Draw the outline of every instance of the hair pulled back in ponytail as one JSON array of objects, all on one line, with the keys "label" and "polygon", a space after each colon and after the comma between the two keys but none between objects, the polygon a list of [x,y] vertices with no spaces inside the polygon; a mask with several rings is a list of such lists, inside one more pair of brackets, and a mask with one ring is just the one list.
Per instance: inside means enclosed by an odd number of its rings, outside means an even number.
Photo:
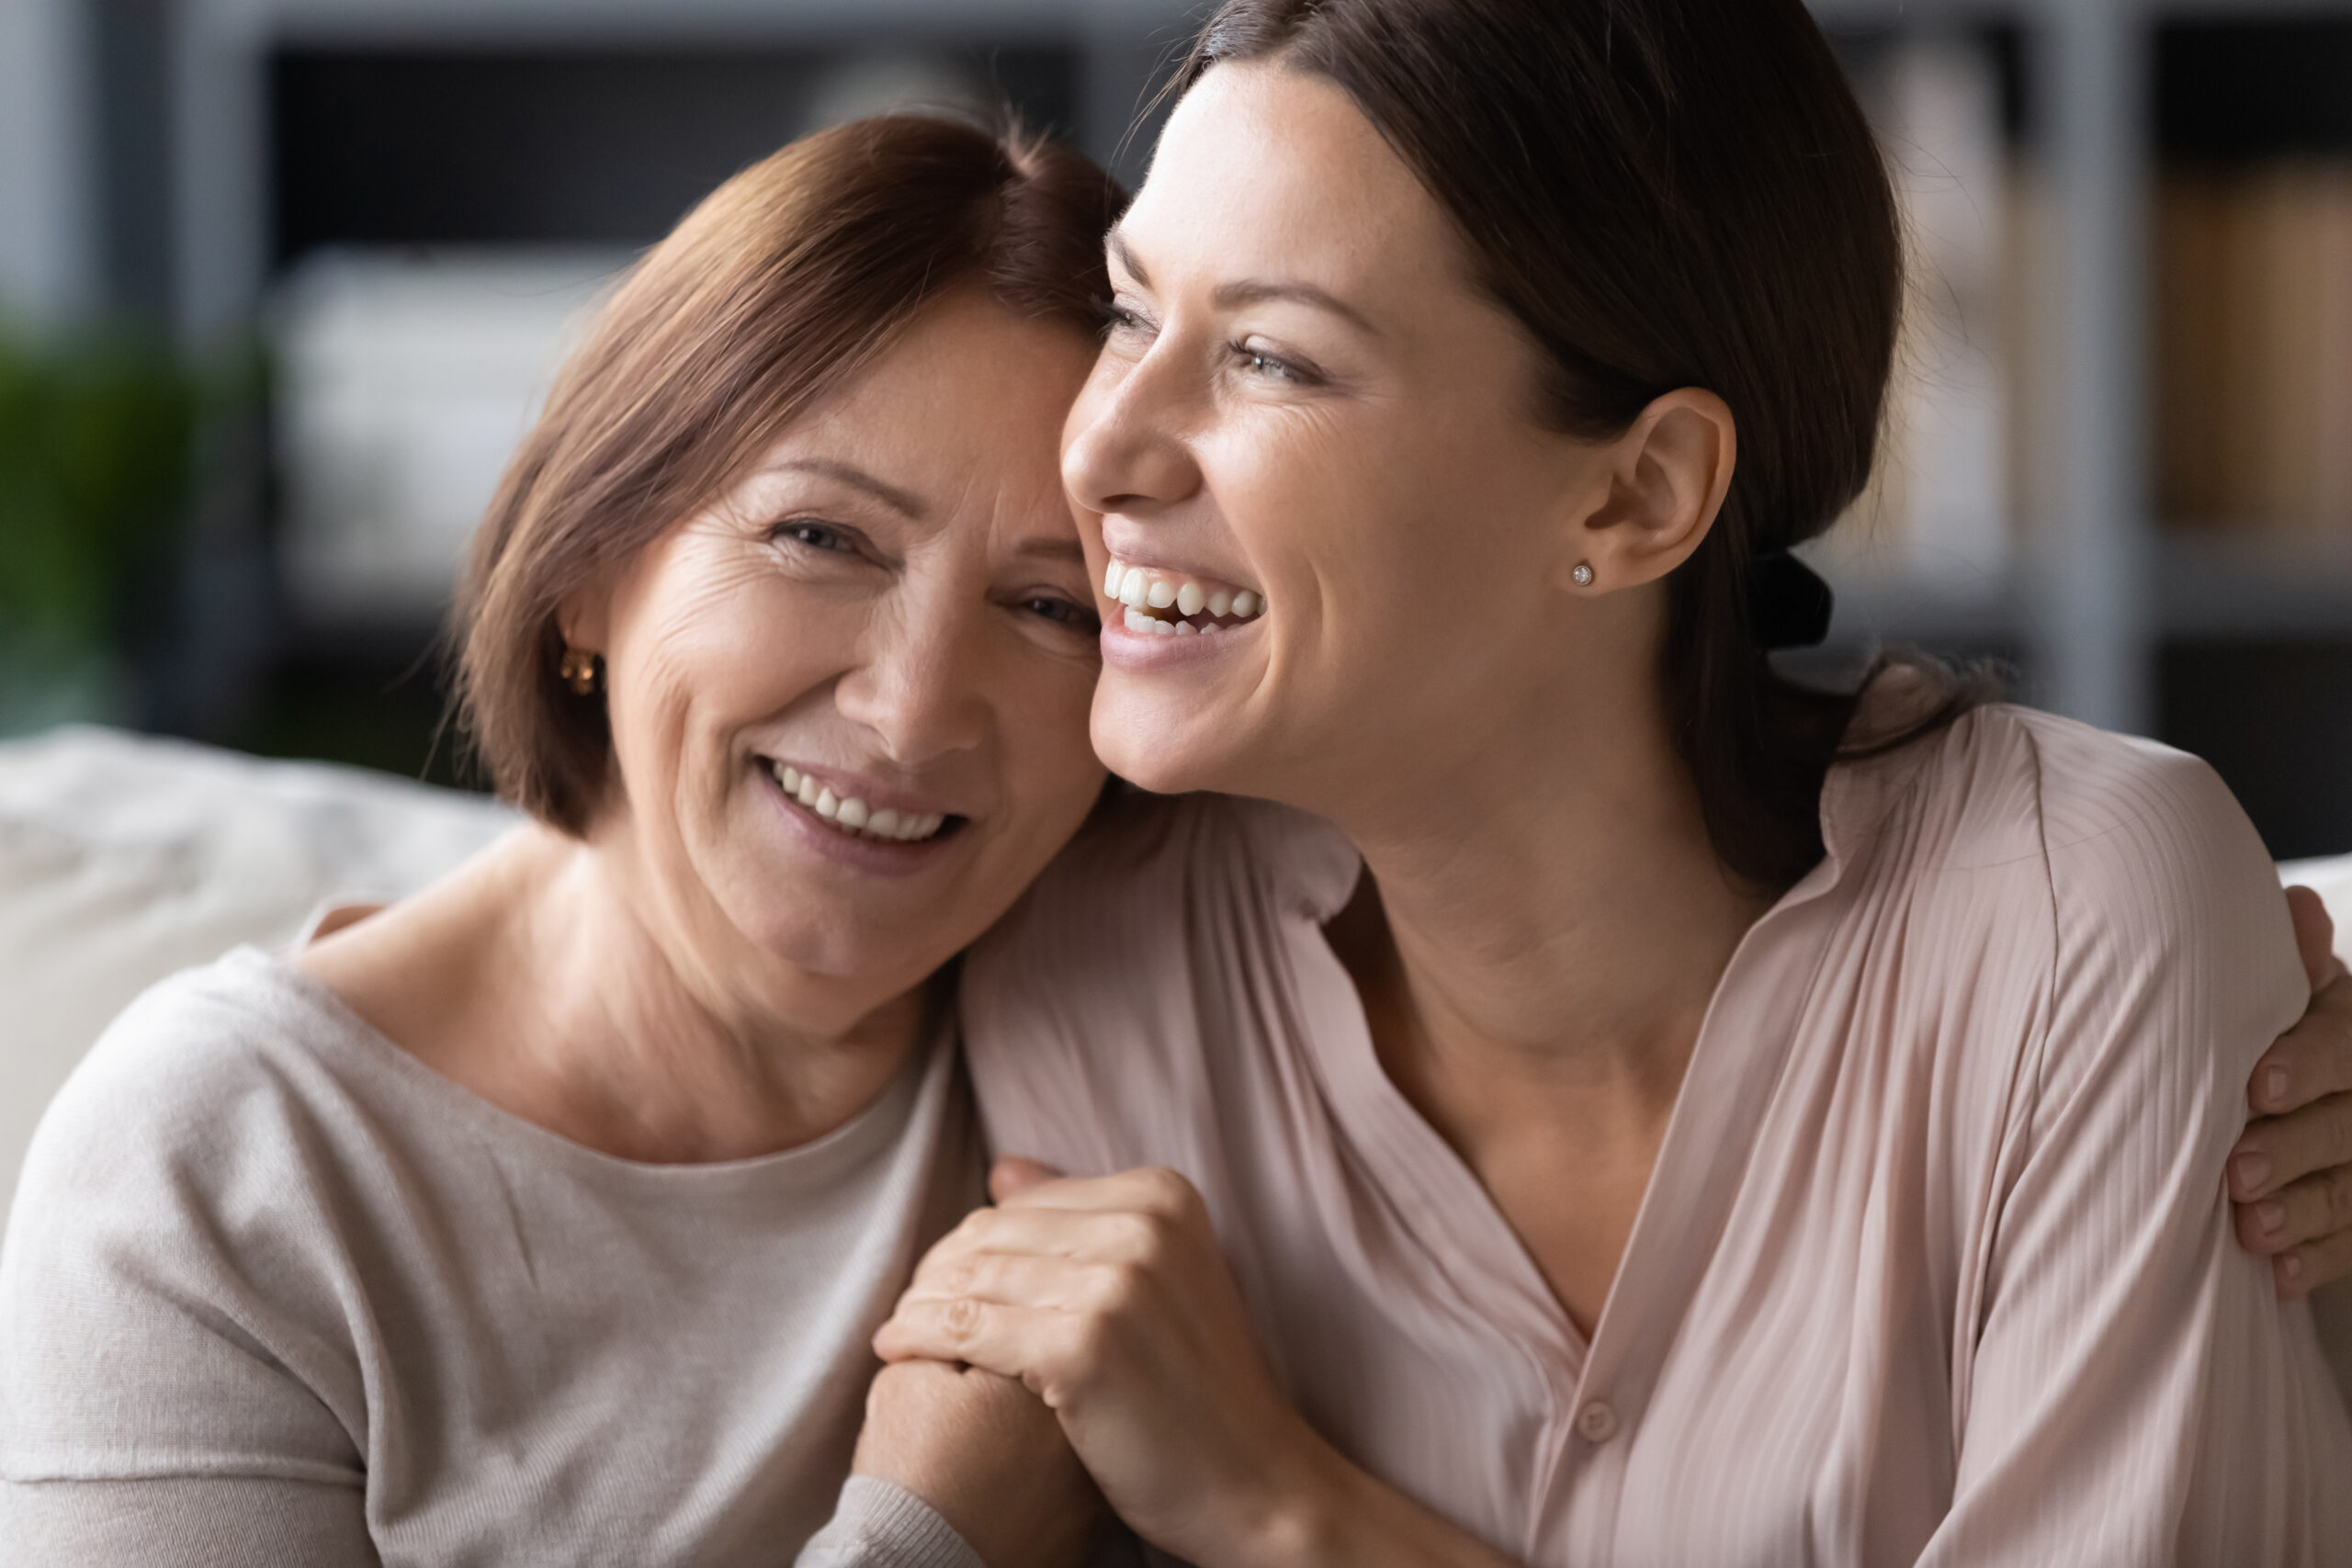
[{"label": "hair pulled back in ponytail", "polygon": [[[1821,859],[1818,794],[1856,705],[1853,694],[1815,692],[1781,677],[1751,633],[1747,586],[1752,561],[1821,533],[1864,488],[1874,459],[1903,296],[1903,254],[1894,197],[1871,132],[1832,51],[1800,0],[1228,0],[1210,17],[1171,89],[1184,91],[1219,62],[1272,59],[1339,85],[1419,176],[1469,241],[1484,288],[1524,326],[1549,363],[1540,418],[1566,433],[1599,438],[1618,434],[1659,394],[1702,387],[1726,400],[1740,433],[1737,468],[1711,536],[1671,581],[1664,688],[1717,852],[1732,871],[1763,886],[1786,886]],[[1951,720],[1974,695],[1954,685],[1896,740]]]}]

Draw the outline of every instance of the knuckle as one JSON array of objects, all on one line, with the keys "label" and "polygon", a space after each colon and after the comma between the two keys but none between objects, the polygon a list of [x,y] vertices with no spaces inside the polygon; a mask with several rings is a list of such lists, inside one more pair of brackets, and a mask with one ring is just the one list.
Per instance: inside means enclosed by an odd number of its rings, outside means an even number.
[{"label": "knuckle", "polygon": [[944,1301],[941,1309],[941,1318],[945,1330],[959,1342],[967,1342],[978,1334],[984,1323],[985,1310],[982,1303],[967,1296],[956,1296]]}]

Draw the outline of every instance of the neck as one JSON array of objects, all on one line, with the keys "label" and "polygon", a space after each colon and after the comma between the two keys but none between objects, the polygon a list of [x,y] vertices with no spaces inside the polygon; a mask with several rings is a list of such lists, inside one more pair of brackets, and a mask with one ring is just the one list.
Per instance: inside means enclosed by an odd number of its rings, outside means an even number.
[{"label": "neck", "polygon": [[1713,853],[1694,787],[1670,741],[1650,682],[1596,680],[1588,669],[1578,686],[1624,694],[1619,703],[1567,718],[1536,701],[1474,742],[1430,749],[1437,755],[1477,757],[1476,767],[1416,779],[1406,769],[1359,768],[1354,776],[1396,782],[1381,797],[1347,800],[1330,813],[1366,856],[1368,888],[1331,934],[1363,987],[1390,1074],[1442,1128],[1529,1098],[1583,1105],[1607,1120],[1662,1123],[1679,1088],[1705,1010],[1738,942],[1770,899],[1736,883]]},{"label": "neck", "polygon": [[922,1038],[929,1006],[922,983],[857,985],[802,973],[747,945],[731,929],[716,941],[725,953],[682,934],[695,912],[665,908],[633,869],[627,845],[602,839],[585,845],[540,834],[511,869],[516,895],[484,961],[498,965],[479,988],[509,1046],[499,1055],[506,1096],[525,1100],[524,1114],[602,1151],[650,1163],[695,1163],[757,1156],[808,1142],[838,1128],[881,1095]]}]

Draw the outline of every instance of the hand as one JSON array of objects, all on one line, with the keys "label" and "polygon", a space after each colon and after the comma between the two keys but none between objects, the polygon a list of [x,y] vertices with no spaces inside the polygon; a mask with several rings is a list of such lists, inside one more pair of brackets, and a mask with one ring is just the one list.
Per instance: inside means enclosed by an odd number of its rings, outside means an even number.
[{"label": "hand", "polygon": [[873,1380],[853,1472],[891,1482],[922,1497],[965,1540],[989,1568],[1075,1568],[1100,1517],[1102,1499],[1072,1452],[1053,1414],[1022,1384],[989,1371],[917,1360],[885,1366]]},{"label": "hand", "polygon": [[2297,1300],[2316,1286],[2352,1272],[2352,979],[2332,953],[2333,925],[2322,901],[2310,888],[2291,887],[2287,892],[2299,945],[2314,993],[2311,1010],[2256,1064],[2248,1099],[2256,1114],[2233,1149],[2226,1168],[2239,1239],[2247,1250],[2271,1258],[2279,1297]]},{"label": "hand", "polygon": [[1188,1561],[1213,1564],[1251,1559],[1296,1516],[1302,1501],[1345,1466],[1283,1398],[1257,1350],[1199,1195],[1180,1175],[1153,1168],[1092,1180],[1053,1180],[1031,1162],[1006,1161],[990,1178],[1000,1206],[974,1212],[929,1254],[874,1346],[887,1360],[958,1360],[1021,1380],[1049,1405],[1114,1509],[1144,1538]]}]

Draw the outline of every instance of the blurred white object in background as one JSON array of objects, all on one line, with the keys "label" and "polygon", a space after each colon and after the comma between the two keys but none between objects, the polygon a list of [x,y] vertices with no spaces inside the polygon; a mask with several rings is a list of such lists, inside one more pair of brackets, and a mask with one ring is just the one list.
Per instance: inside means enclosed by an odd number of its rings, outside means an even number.
[{"label": "blurred white object in background", "polygon": [[610,251],[474,249],[424,252],[324,251],[298,265],[276,292],[268,314],[279,365],[276,430],[286,504],[282,555],[295,612],[309,621],[413,623],[439,616],[449,602],[469,544],[516,443],[536,418],[556,370],[630,258]]},{"label": "blurred white object in background", "polygon": [[1903,327],[1879,463],[1871,487],[1845,522],[1824,540],[1826,561],[1842,574],[1905,579],[1924,588],[1973,589],[2000,582],[2011,559],[2011,459],[2007,434],[2010,375],[2001,352],[2002,293],[2010,176],[2002,121],[1999,76],[1988,49],[1968,37],[1928,34],[1895,44],[1863,79],[1905,226],[1908,275]]}]

